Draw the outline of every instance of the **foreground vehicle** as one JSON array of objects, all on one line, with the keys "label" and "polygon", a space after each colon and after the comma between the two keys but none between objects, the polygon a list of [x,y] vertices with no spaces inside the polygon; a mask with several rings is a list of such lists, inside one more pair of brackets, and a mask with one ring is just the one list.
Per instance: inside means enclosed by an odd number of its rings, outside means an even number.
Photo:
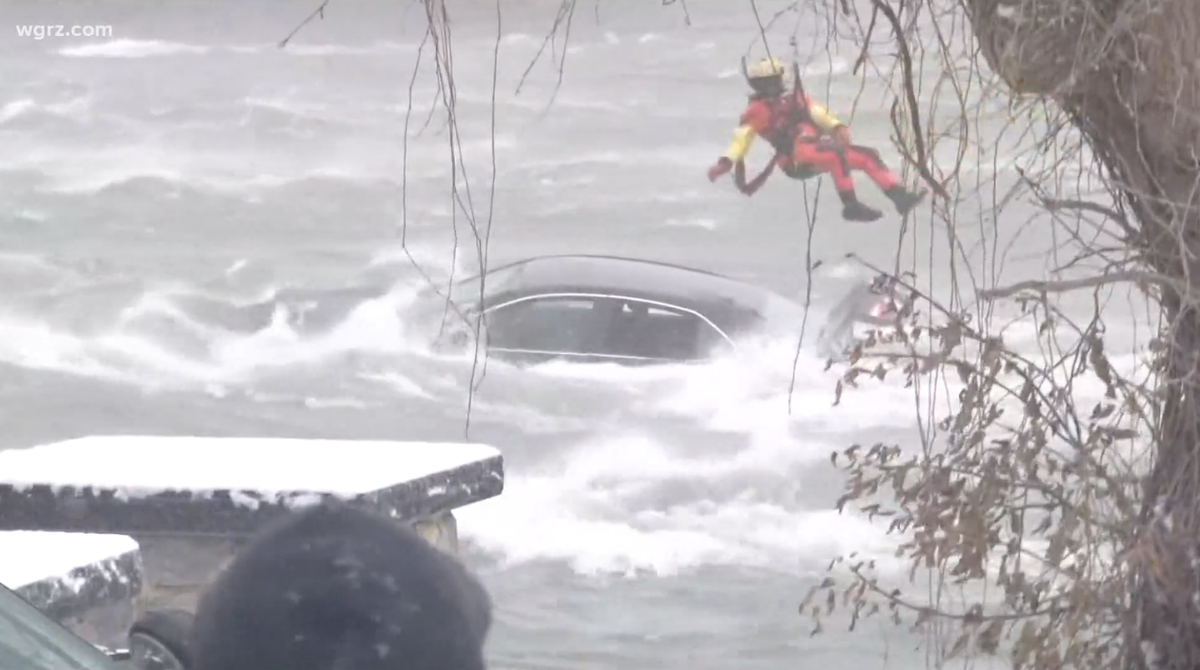
[{"label": "foreground vehicle", "polygon": [[804,312],[800,306],[774,292],[708,271],[634,258],[588,255],[541,256],[494,268],[481,275],[455,282],[450,298],[449,324],[439,340],[440,345],[468,343],[477,327],[482,331],[489,355],[515,362],[533,363],[554,359],[639,365],[700,360],[736,347],[739,340],[766,329],[795,325]]},{"label": "foreground vehicle", "polygon": [[78,637],[6,587],[0,584],[0,668],[16,670],[132,670],[136,667],[126,652],[105,652]]}]

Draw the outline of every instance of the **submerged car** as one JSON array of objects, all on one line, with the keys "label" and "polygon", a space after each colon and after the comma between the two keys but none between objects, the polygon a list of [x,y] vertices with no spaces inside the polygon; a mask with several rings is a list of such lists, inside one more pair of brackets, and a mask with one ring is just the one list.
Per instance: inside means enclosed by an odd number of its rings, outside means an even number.
[{"label": "submerged car", "polygon": [[594,255],[557,255],[536,257],[511,263],[454,283],[449,294],[449,333],[441,334],[440,345],[468,343],[478,327],[489,356],[530,364],[559,358],[579,362],[608,362],[637,365],[701,360],[734,348],[745,337],[779,327],[790,328],[801,320],[804,308],[772,291],[708,271],[642,259]]}]

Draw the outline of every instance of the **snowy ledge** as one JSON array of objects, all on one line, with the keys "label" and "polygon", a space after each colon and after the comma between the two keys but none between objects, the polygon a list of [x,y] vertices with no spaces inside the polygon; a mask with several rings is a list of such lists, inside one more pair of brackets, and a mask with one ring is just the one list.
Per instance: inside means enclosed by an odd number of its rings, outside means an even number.
[{"label": "snowy ledge", "polygon": [[116,535],[13,531],[0,533],[0,582],[56,620],[88,638],[100,643],[119,644],[133,620],[132,602],[141,592],[143,584],[143,563],[138,545],[132,538]]},{"label": "snowy ledge", "polygon": [[0,451],[0,530],[42,530],[133,535],[248,537],[264,524],[291,509],[333,498],[355,503],[403,520],[422,518],[496,496],[503,490],[503,459],[498,449],[482,444],[244,438],[93,436],[30,448]]},{"label": "snowy ledge", "polygon": [[503,457],[497,449],[483,444],[373,441],[143,436],[92,436],[0,453],[0,532],[0,554],[0,581],[93,643],[119,647],[113,631],[124,633],[133,617],[156,607],[193,608],[198,595],[239,546],[265,524],[295,508],[333,499],[384,513],[402,523],[416,523],[425,536],[457,535],[451,510],[501,494],[504,483]]}]

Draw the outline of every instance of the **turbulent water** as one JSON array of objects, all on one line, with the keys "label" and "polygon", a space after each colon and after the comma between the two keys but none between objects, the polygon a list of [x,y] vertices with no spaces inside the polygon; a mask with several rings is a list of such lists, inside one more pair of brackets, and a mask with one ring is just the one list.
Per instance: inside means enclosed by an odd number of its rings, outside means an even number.
[{"label": "turbulent water", "polygon": [[[895,382],[869,384],[832,407],[833,377],[805,344],[793,370],[795,340],[762,343],[710,364],[633,370],[552,363],[524,370],[490,361],[467,414],[473,359],[432,353],[406,311],[417,286],[478,267],[471,226],[490,227],[489,263],[553,251],[630,254],[722,271],[804,300],[807,235],[804,190],[780,178],[748,201],[726,184],[709,185],[703,171],[725,147],[745,95],[736,64],[759,31],[749,5],[722,0],[681,3],[580,3],[570,26],[519,83],[554,18],[557,2],[505,7],[499,27],[492,3],[461,3],[453,25],[457,133],[465,169],[452,171],[449,137],[429,48],[418,57],[426,22],[419,4],[336,0],[284,50],[274,46],[318,4],[299,0],[229,3],[60,3],[2,0],[5,16],[22,23],[111,25],[110,38],[0,39],[0,448],[99,432],[460,440],[465,436],[503,448],[509,473],[504,496],[460,511],[466,558],[485,578],[499,608],[489,653],[496,668],[661,668],[906,667],[924,664],[915,637],[875,624],[851,635],[836,628],[812,638],[795,605],[836,553],[857,550],[898,568],[883,529],[830,508],[840,488],[828,453],[849,443],[915,436],[913,395]],[[831,188],[822,186],[811,251],[826,262],[811,280],[813,329],[826,305],[866,274],[842,257],[850,250],[879,265],[894,262],[897,247],[929,286],[945,280],[946,245],[926,208],[905,232],[893,213],[870,227],[842,222]],[[854,134],[896,164],[883,88],[849,73],[856,50],[824,41],[825,25],[808,14],[784,20],[770,38],[779,50],[795,28],[809,88],[846,115],[854,104]],[[1004,249],[1004,277],[1045,273],[1054,241],[1038,230],[1007,230],[987,217],[993,173],[1011,186],[1013,155],[971,153],[963,174],[984,184],[980,201],[958,207],[971,268],[995,276],[1002,263],[988,250]],[[310,290],[337,303],[324,327],[297,331],[282,312],[254,319],[244,307],[293,290]],[[976,133],[999,132],[1009,120],[1001,107],[975,114]],[[373,297],[339,291],[363,282],[385,287]],[[862,197],[882,208],[883,197],[863,179]],[[453,179],[470,189],[460,205],[451,198]],[[759,3],[766,16],[787,3]]]}]

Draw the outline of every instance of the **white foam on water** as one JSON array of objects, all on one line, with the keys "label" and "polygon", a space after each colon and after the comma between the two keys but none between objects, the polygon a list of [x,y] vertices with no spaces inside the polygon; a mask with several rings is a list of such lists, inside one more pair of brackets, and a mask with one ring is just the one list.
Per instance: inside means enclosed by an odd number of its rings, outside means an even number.
[{"label": "white foam on water", "polygon": [[376,382],[389,387],[403,396],[428,399],[435,399],[435,396],[410,377],[397,372],[386,372],[388,373],[360,374],[359,378]]},{"label": "white foam on water", "polygon": [[[549,363],[531,369],[533,373],[567,382],[625,389],[636,412],[648,418],[676,417],[707,433],[704,450],[636,428],[640,423],[626,419],[564,448],[560,455],[529,470],[509,470],[504,495],[458,511],[462,536],[506,565],[543,561],[564,562],[580,574],[672,574],[708,565],[747,565],[818,572],[835,556],[853,552],[877,561],[880,569],[900,575],[908,565],[894,553],[902,538],[886,533],[887,520],[870,521],[849,510],[840,514],[832,509],[837,486],[830,484],[828,501],[797,503],[803,484],[788,480],[806,472],[803,481],[840,480],[829,456],[870,434],[908,446],[916,446],[915,423],[918,412],[913,390],[903,388],[903,379],[869,380],[844,394],[838,407],[833,405],[837,369],[825,372],[823,362],[802,351],[792,380],[793,342],[767,341],[703,365],[630,368]],[[1104,394],[1095,380],[1082,380],[1076,387],[1077,403],[1086,410]],[[1113,365],[1125,373],[1137,366],[1133,356],[1116,356]],[[950,379],[941,397],[956,397],[957,379]],[[713,434],[727,436],[728,447],[715,448]],[[938,414],[943,417],[953,407],[942,401]]]},{"label": "white foam on water", "polygon": [[[830,452],[848,446],[832,435],[861,427],[912,426],[910,396],[888,384],[865,387],[856,399],[847,395],[842,408],[831,408],[833,376],[820,374],[821,363],[802,354],[793,413],[788,415],[786,396],[794,347],[779,343],[704,365],[645,368],[551,364],[536,367],[536,373],[565,380],[590,378],[591,383],[625,388],[644,401],[639,412],[649,417],[673,415],[692,422],[698,428],[730,435],[728,449],[697,451],[669,445],[653,435],[631,429],[593,437],[566,450],[563,457],[535,472],[510,472],[504,495],[460,511],[462,534],[507,564],[544,560],[565,561],[580,573],[672,573],[705,565],[728,564],[810,568],[843,552],[859,550],[888,563],[896,545],[881,527],[851,514],[838,515],[828,508],[801,509],[792,498],[763,498],[758,487],[779,485],[780,473],[827,467]],[[726,491],[717,500],[700,493],[679,499],[669,491],[694,487],[699,493],[713,485]],[[665,506],[657,500],[663,491],[671,502]]]},{"label": "white foam on water", "polygon": [[168,41],[127,39],[117,39],[108,41],[92,43],[61,48],[56,52],[61,56],[77,58],[141,58],[174,55],[201,55],[209,52],[209,47]]},{"label": "white foam on water", "polygon": [[404,51],[413,51],[416,45],[399,43],[388,41],[377,41],[367,46],[355,46],[340,44],[314,44],[292,43],[280,50],[282,53],[300,56],[316,56],[320,57],[337,56],[361,56],[384,55]]},{"label": "white foam on water", "polygon": [[2,124],[31,112],[38,108],[36,101],[29,99],[19,99],[7,103],[0,107],[0,124]]},{"label": "white foam on water", "polygon": [[[560,465],[538,473],[509,472],[504,495],[456,511],[462,536],[508,565],[537,561],[563,561],[582,574],[651,572],[662,576],[705,565],[748,565],[782,567],[825,560],[851,549],[876,554],[884,560],[895,548],[880,529],[850,514],[839,516],[829,510],[798,511],[784,502],[755,500],[750,489],[742,499],[711,501],[700,498],[664,507],[651,503],[632,504],[643,497],[652,502],[654,488],[669,480],[705,480],[740,475],[768,475],[786,464],[778,457],[763,458],[761,450],[778,452],[777,445],[759,444],[727,456],[689,457],[667,451],[659,442],[642,434],[614,434],[578,444]],[[801,445],[792,440],[793,458],[826,459],[830,446],[814,442]]]},{"label": "white foam on water", "polygon": [[0,360],[28,368],[66,372],[82,376],[108,380],[118,380],[124,377],[121,371],[104,364],[89,355],[86,339],[56,330],[45,324],[29,318],[14,317],[10,315],[0,322]]},{"label": "white foam on water", "polygon": [[[912,392],[897,379],[880,383],[864,382],[859,389],[847,390],[838,406],[834,406],[838,366],[826,371],[824,362],[805,350],[796,358],[796,342],[776,340],[745,347],[735,355],[718,359],[677,380],[653,407],[653,411],[693,418],[709,429],[759,433],[769,428],[778,432],[790,426],[802,426],[807,433],[845,432],[873,428],[905,429],[913,426],[914,401]],[[807,342],[815,340],[816,326],[811,324]]]},{"label": "white foam on water", "polygon": [[[387,55],[401,51],[412,51],[416,48],[415,44],[406,44],[383,40],[378,40],[368,45],[322,44],[308,44],[297,42],[291,42],[281,50],[277,43],[268,43],[204,46],[210,52],[224,52],[243,55],[277,55],[307,57],[353,56]],[[147,53],[143,56],[171,55],[171,50],[163,48],[158,51]]]},{"label": "white foam on water", "polygon": [[271,326],[245,338],[231,338],[215,344],[213,348],[213,360],[224,372],[237,374],[269,367],[279,368],[318,362],[347,352],[396,353],[409,351],[413,348],[400,317],[405,303],[412,299],[412,293],[392,293],[379,298],[365,301],[353,309],[349,315],[325,334],[312,338],[303,338],[286,323],[287,310],[277,309]]},{"label": "white foam on water", "polygon": [[45,579],[66,577],[73,570],[120,557],[138,550],[138,544],[130,537],[119,535],[33,531],[1,531],[0,536],[0,583],[13,590]]},{"label": "white foam on water", "polygon": [[506,46],[525,45],[529,45],[536,46],[542,42],[544,38],[525,33],[508,33],[501,38],[501,44]]},{"label": "white foam on water", "polygon": [[48,219],[48,215],[44,211],[33,209],[21,209],[16,212],[14,216],[15,220],[25,223],[35,223],[39,224],[43,223]]},{"label": "white foam on water", "polygon": [[[150,389],[173,388],[223,388],[227,385],[243,385],[270,373],[312,366],[358,353],[381,356],[426,355],[430,344],[408,333],[404,315],[415,294],[411,287],[402,286],[387,294],[356,304],[342,320],[319,332],[302,334],[293,327],[287,307],[277,304],[269,324],[251,333],[225,330],[219,323],[201,322],[179,307],[177,291],[156,291],[143,295],[114,315],[111,325],[83,332],[55,328],[31,316],[11,314],[0,315],[0,362],[108,381],[128,383]],[[173,345],[172,340],[141,329],[138,324],[149,317],[166,319],[194,345],[182,348]],[[413,380],[404,396],[421,397],[429,394]]]},{"label": "white foam on water", "polygon": [[[44,257],[31,253],[24,253],[4,252],[0,251],[0,263],[7,269],[14,267],[22,272],[31,271],[64,274],[64,269],[56,265]],[[36,218],[28,213],[27,218]]]},{"label": "white foam on water", "polygon": [[184,187],[226,195],[250,195],[308,180],[322,178],[364,183],[388,182],[394,174],[383,167],[373,171],[349,165],[329,165],[317,168],[280,162],[270,166],[237,159],[232,161],[224,154],[174,151],[159,145],[145,143],[111,148],[99,148],[81,156],[68,148],[47,147],[22,156],[6,158],[5,168],[35,170],[50,178],[49,183],[38,188],[43,192],[68,195],[91,195],[141,179],[156,180],[177,187]]},{"label": "white foam on water", "polygon": [[814,78],[825,76],[832,76],[841,75],[850,72],[851,68],[850,60],[840,57],[832,57],[822,62],[813,62],[801,67],[802,73],[805,77]]},{"label": "white foam on water", "polygon": [[665,221],[665,225],[673,227],[689,227],[698,228],[706,230],[715,230],[720,225],[716,219],[705,217],[695,217],[686,219],[670,218]]}]

